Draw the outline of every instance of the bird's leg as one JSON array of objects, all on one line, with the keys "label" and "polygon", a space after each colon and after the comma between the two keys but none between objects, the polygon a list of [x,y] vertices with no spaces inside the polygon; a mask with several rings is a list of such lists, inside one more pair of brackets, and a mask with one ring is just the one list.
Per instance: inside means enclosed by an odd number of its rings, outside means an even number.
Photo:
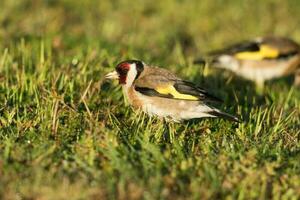
[{"label": "bird's leg", "polygon": [[255,84],[256,82],[256,92],[261,95],[264,91],[264,80],[260,79],[256,79]]}]

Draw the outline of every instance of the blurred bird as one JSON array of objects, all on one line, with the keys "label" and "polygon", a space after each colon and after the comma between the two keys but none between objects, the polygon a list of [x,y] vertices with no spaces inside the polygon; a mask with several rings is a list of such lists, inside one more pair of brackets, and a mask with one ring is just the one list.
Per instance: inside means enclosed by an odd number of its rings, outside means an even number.
[{"label": "blurred bird", "polygon": [[134,108],[139,109],[150,115],[155,115],[162,118],[170,119],[173,121],[178,121],[206,117],[219,117],[238,122],[239,121],[237,117],[230,115],[208,105],[206,103],[211,101],[220,102],[221,100],[209,94],[203,89],[196,86],[192,83],[179,78],[169,71],[161,68],[149,66],[138,60],[127,60],[120,63],[116,66],[116,70],[106,75],[105,78],[110,79],[118,79],[120,84],[122,85],[123,93]]},{"label": "blurred bird", "polygon": [[[255,82],[258,88],[263,88],[264,82],[267,80],[284,76],[294,73],[299,68],[300,60],[300,46],[295,42],[287,38],[279,37],[260,37],[262,38],[257,38],[252,41],[241,42],[224,49],[211,52],[209,54],[212,58],[212,66],[219,68],[229,69],[238,75]],[[193,62],[196,64],[204,63],[204,59],[200,59]]]}]

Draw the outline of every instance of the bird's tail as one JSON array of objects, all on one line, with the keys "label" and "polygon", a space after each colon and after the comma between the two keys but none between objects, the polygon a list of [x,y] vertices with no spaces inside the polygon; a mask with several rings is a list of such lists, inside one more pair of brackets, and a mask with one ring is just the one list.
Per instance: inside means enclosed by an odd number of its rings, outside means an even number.
[{"label": "bird's tail", "polygon": [[212,110],[207,112],[207,114],[209,114],[215,117],[218,117],[228,120],[240,123],[241,121],[238,117],[228,114],[216,109],[212,109]]}]

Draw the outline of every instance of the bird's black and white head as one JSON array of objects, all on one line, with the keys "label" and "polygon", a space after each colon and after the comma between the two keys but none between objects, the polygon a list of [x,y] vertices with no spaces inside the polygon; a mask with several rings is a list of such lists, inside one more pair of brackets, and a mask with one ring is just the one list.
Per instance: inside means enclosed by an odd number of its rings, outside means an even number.
[{"label": "bird's black and white head", "polygon": [[142,72],[144,69],[145,64],[141,61],[137,60],[127,60],[119,63],[116,67],[115,71],[112,72],[107,74],[105,77],[105,78],[110,79],[118,79],[120,84],[124,86],[129,87],[133,84],[134,80],[136,80]]}]

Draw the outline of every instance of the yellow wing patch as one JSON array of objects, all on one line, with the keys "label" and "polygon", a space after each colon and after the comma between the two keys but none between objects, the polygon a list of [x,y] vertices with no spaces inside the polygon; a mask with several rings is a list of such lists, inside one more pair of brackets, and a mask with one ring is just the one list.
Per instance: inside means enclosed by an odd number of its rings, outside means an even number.
[{"label": "yellow wing patch", "polygon": [[243,52],[235,54],[235,56],[237,59],[246,60],[261,60],[265,58],[275,58],[279,55],[279,51],[278,50],[266,45],[261,45],[260,48],[260,50],[255,52]]},{"label": "yellow wing patch", "polygon": [[172,85],[170,85],[166,87],[159,87],[155,89],[158,92],[162,94],[170,94],[176,99],[193,100],[198,100],[198,98],[194,96],[190,95],[184,94],[179,93]]}]

